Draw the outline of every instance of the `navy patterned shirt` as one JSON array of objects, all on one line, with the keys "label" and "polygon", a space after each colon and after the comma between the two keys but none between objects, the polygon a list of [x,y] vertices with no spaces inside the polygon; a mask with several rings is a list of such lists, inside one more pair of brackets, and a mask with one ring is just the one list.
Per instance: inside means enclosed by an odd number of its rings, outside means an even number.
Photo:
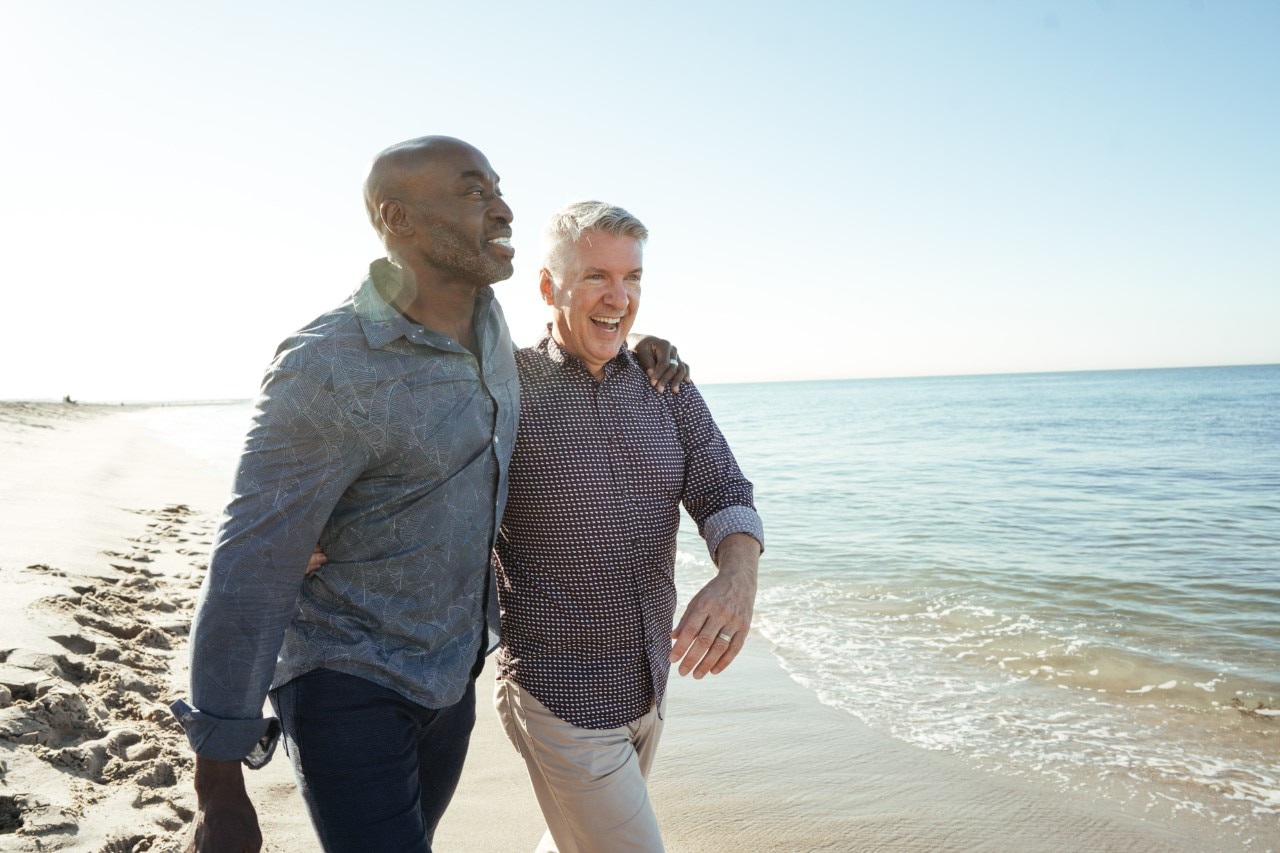
[{"label": "navy patterned shirt", "polygon": [[[499,630],[490,558],[505,500],[507,471],[518,417],[518,382],[508,328],[490,287],[479,292],[473,319],[480,359],[449,337],[414,324],[383,301],[376,283],[398,273],[383,259],[349,300],[283,342],[266,375],[228,506],[218,533],[192,628],[191,706],[174,704],[195,751],[210,758],[265,763],[276,729],[261,713],[267,690],[323,666],[374,681],[426,707],[444,707],[461,699],[485,642],[485,626]],[[318,541],[330,560],[319,572],[303,577],[310,552]]]},{"label": "navy patterned shirt", "polygon": [[686,383],[678,395],[657,392],[627,349],[604,366],[604,379],[598,382],[578,359],[569,355],[549,337],[515,355],[521,381],[520,424],[510,470],[510,493],[498,540],[498,576],[504,633],[497,657],[499,677],[511,677],[559,717],[577,726],[594,729],[619,727],[647,713],[655,700],[660,706],[667,682],[676,597],[674,567],[681,503],[694,519],[713,556],[723,538],[742,531],[763,542],[762,523],[752,504],[753,486],[743,475],[696,387]]}]

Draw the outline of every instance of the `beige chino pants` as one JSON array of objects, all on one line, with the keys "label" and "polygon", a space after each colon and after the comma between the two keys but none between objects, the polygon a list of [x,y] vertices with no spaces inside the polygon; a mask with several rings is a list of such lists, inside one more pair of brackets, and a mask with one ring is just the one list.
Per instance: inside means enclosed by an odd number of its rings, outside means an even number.
[{"label": "beige chino pants", "polygon": [[657,708],[624,727],[599,730],[580,728],[558,718],[539,701],[512,680],[500,678],[495,687],[495,707],[509,739],[525,760],[532,784],[548,828],[536,851],[542,853],[659,853],[664,850],[657,821],[648,795],[646,781],[664,725]]}]

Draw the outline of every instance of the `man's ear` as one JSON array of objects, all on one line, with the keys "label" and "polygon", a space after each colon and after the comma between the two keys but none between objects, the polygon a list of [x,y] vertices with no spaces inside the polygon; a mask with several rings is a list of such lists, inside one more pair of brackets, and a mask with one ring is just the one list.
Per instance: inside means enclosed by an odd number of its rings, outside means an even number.
[{"label": "man's ear", "polygon": [[378,212],[385,232],[403,237],[410,233],[412,229],[402,203],[397,199],[389,199],[379,203]]},{"label": "man's ear", "polygon": [[545,303],[549,305],[554,305],[554,281],[551,274],[547,268],[541,268],[540,273],[539,286],[542,297]]}]

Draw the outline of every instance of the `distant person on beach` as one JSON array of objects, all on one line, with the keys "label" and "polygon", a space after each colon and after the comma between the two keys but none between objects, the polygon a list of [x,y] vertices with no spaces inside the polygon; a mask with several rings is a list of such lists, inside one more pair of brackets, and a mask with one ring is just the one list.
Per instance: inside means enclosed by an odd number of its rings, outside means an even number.
[{"label": "distant person on beach", "polygon": [[[191,702],[173,705],[196,753],[195,784],[198,806],[190,850],[259,850],[262,841],[255,811],[245,791],[241,763],[258,768],[269,760],[281,733],[321,843],[327,851],[430,851],[432,834],[457,785],[475,716],[474,681],[500,625],[490,557],[506,502],[509,459],[514,445],[519,391],[512,341],[490,285],[512,276],[511,210],[500,194],[498,177],[482,153],[459,139],[426,136],[388,148],[376,158],[364,187],[368,213],[387,250],[351,298],[283,342],[266,376],[195,615],[191,641]],[[684,375],[663,341],[637,347],[658,386]],[[304,577],[309,555],[318,541],[330,559],[323,571]],[[268,690],[278,718],[261,716]]]},{"label": "distant person on beach", "polygon": [[[515,356],[521,384],[519,429],[511,463],[509,497],[496,547],[503,632],[497,658],[496,706],[506,732],[523,757],[549,830],[538,851],[656,851],[664,848],[645,784],[663,727],[669,665],[697,678],[726,669],[743,646],[751,622],[763,536],[750,482],[746,480],[696,388],[686,384],[679,395],[649,393],[649,379],[623,343],[639,308],[646,227],[626,210],[599,202],[578,202],[555,214],[547,228],[539,289],[553,313],[545,338]],[[692,599],[673,631],[676,600],[674,569],[681,503],[696,522],[718,572]]]}]

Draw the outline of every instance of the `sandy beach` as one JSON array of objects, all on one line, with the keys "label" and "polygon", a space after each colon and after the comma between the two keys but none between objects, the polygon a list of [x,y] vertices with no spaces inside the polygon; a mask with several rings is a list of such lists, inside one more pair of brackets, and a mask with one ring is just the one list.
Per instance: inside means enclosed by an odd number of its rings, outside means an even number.
[{"label": "sandy beach", "polygon": [[[120,408],[0,402],[0,851],[177,851],[194,809],[190,754],[166,704],[185,693],[186,636],[192,607],[228,485],[182,452],[149,434]],[[1141,814],[1103,795],[1068,794],[1020,780],[975,771],[953,756],[903,744],[818,701],[781,671],[764,639],[756,635],[728,673],[700,682],[680,679],[671,689],[666,733],[650,786],[669,851],[1185,851],[1274,849],[1278,838],[1240,839],[1193,815]],[[481,677],[479,719],[462,785],[436,839],[440,851],[531,851],[543,829],[521,762],[502,734],[491,706],[491,676]],[[248,775],[269,852],[318,850],[286,762],[279,758],[263,770]]]}]

